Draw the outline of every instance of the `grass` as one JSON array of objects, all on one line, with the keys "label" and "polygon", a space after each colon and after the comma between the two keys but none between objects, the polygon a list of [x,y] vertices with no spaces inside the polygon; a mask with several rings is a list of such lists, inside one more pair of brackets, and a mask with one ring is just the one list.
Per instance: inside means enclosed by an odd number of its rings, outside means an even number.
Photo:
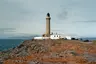
[{"label": "grass", "polygon": [[96,40],[93,40],[93,44],[96,44]]}]

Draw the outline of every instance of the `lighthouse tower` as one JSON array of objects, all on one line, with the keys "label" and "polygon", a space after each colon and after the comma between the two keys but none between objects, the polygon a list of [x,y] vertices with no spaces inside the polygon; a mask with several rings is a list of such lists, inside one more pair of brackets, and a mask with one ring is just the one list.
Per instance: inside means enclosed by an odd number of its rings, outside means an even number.
[{"label": "lighthouse tower", "polygon": [[49,13],[47,13],[46,20],[46,36],[49,37],[50,37],[50,22],[51,18]]}]

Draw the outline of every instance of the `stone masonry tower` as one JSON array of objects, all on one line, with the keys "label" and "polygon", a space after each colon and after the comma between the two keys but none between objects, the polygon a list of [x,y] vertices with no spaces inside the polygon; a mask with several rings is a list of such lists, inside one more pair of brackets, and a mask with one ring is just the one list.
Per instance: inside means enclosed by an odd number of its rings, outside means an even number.
[{"label": "stone masonry tower", "polygon": [[46,20],[46,36],[49,37],[50,37],[50,22],[51,18],[49,13],[47,13]]}]

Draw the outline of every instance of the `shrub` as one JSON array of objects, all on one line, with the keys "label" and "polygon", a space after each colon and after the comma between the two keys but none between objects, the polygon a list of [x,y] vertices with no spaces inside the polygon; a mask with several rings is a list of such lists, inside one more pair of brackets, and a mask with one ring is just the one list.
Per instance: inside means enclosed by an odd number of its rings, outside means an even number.
[{"label": "shrub", "polygon": [[84,42],[91,42],[88,40],[84,40]]}]

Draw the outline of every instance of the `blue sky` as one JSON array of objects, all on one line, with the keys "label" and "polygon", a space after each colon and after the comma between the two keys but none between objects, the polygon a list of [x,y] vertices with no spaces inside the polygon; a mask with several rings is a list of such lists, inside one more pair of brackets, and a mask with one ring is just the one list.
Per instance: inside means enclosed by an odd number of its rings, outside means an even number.
[{"label": "blue sky", "polygon": [[41,34],[45,33],[45,29],[46,15],[48,11],[51,15],[51,31],[54,32],[60,33],[66,35],[73,35],[87,37],[96,37],[96,28],[95,30],[96,24],[96,0],[0,0],[0,37],[17,36],[24,35]]}]

